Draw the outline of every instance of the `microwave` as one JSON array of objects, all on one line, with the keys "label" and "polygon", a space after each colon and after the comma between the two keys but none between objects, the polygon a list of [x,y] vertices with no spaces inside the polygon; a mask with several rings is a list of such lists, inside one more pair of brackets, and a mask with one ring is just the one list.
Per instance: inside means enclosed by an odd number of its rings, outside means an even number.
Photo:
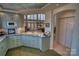
[{"label": "microwave", "polygon": [[8,23],[7,21],[7,26],[11,26],[12,27],[16,26],[16,22],[10,21]]}]

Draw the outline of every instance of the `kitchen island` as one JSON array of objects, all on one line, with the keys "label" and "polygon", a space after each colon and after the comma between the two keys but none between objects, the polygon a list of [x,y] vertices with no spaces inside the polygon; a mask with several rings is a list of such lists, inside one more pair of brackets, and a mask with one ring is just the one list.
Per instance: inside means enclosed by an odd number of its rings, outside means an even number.
[{"label": "kitchen island", "polygon": [[[28,47],[40,49],[41,51],[45,51],[49,49],[50,39],[50,37],[48,36],[43,36],[30,34],[24,33],[21,33],[17,34],[5,35],[7,37],[3,38],[3,39],[0,43],[0,44],[4,43],[6,43],[3,45],[7,47],[3,48],[2,49],[6,49],[7,50],[3,52],[6,52],[3,54],[1,53],[0,55],[5,55],[5,54],[8,49],[15,48],[21,46],[27,46]],[[2,45],[0,45],[0,46],[1,46]],[[1,48],[0,49],[1,51]]]}]

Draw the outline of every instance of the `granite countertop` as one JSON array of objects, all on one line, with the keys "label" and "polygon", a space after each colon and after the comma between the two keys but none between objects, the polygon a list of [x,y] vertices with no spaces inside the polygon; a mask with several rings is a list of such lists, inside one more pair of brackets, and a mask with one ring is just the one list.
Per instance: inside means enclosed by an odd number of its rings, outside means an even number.
[{"label": "granite countertop", "polygon": [[23,32],[14,34],[6,35],[8,36],[12,36],[13,35],[17,36],[22,35],[33,36],[44,37],[51,37],[47,35],[43,35],[45,34],[41,32],[35,32],[37,31],[33,32]]},{"label": "granite countertop", "polygon": [[11,34],[6,36],[12,36],[13,35],[17,36],[22,35],[33,36],[46,37],[42,34],[34,34],[22,33],[19,33],[15,34]]},{"label": "granite countertop", "polygon": [[1,36],[0,37],[0,42],[4,40],[6,37],[14,35],[15,36],[23,35],[32,36],[44,37],[48,37],[50,36],[45,36],[44,33],[38,32],[24,32],[22,33],[12,34],[8,35],[8,34]]},{"label": "granite countertop", "polygon": [[23,35],[28,35],[37,36],[44,37],[43,33],[39,32],[26,32],[22,33],[19,33]]}]

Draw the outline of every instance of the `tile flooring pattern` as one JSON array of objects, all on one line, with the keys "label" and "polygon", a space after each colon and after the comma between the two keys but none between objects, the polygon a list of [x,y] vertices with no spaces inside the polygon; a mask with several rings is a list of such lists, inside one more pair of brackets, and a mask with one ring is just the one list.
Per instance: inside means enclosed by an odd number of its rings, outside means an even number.
[{"label": "tile flooring pattern", "polygon": [[21,46],[23,47],[19,47],[11,49],[7,51],[6,56],[59,56],[61,55],[56,52],[52,50],[50,50],[43,52],[38,49],[27,47]]}]

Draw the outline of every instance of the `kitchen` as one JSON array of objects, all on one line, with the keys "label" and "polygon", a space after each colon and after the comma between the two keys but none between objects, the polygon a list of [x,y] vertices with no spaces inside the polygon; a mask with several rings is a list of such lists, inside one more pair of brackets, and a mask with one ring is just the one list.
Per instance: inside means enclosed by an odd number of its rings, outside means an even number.
[{"label": "kitchen", "polygon": [[42,51],[45,51],[49,49],[50,37],[50,32],[46,32],[45,34],[45,25],[48,24],[44,22],[45,18],[45,14],[40,14],[42,13],[36,14],[38,13],[31,15],[26,15],[28,16],[21,14],[12,12],[3,10],[4,11],[0,12],[0,23],[1,21],[0,25],[1,23],[0,28],[1,28],[0,32],[0,36],[1,40],[0,38],[1,44],[0,42],[1,47],[0,48],[0,53],[1,51],[0,55],[5,55],[8,49],[10,49],[22,46],[26,46],[39,49]]},{"label": "kitchen", "polygon": [[[76,21],[78,22],[78,17],[77,15],[78,9],[76,8],[77,4],[65,4],[59,3],[61,4],[53,3],[55,4],[51,3],[32,3],[34,4],[30,3],[29,4],[27,3],[21,3],[17,4],[19,3],[14,4],[4,3],[0,3],[0,56],[6,56],[4,55],[8,56],[9,55],[10,57],[12,53],[9,51],[11,51],[15,54],[12,56],[16,55],[15,56],[20,54],[21,56],[36,55],[49,55],[53,56],[56,55],[54,56],[67,55],[65,56],[70,55],[79,55],[77,54],[78,49],[75,45],[77,40],[74,38],[77,37],[77,35],[75,36],[76,25],[74,24],[77,24]],[[20,49],[22,48],[22,53]],[[16,50],[15,53],[14,52],[14,50]],[[29,49],[30,52],[29,53],[28,52]],[[25,53],[28,53],[28,54],[27,54]]]}]

